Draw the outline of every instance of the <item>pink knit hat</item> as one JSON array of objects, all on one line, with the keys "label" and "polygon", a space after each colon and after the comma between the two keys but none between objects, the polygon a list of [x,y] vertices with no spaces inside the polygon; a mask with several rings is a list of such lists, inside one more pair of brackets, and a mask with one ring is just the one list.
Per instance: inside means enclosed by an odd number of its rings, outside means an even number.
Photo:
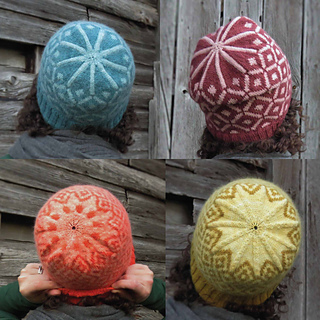
[{"label": "pink knit hat", "polygon": [[75,185],[59,191],[50,198],[41,209],[36,220],[34,234],[38,254],[43,267],[53,281],[60,285],[63,293],[74,297],[93,296],[102,294],[113,289],[111,285],[118,280],[130,265],[135,263],[135,259],[130,222],[126,210],[116,197],[106,190],[98,187],[85,185]]},{"label": "pink knit hat", "polygon": [[212,135],[218,139],[228,142],[237,141],[249,142],[266,139],[272,137],[276,129],[282,124],[290,105],[292,90],[290,66],[287,59],[281,49],[270,36],[253,21],[246,17],[237,17],[228,24],[218,29],[216,33],[207,35],[199,40],[191,64],[189,90],[191,96],[200,106],[205,115],[207,126]]}]

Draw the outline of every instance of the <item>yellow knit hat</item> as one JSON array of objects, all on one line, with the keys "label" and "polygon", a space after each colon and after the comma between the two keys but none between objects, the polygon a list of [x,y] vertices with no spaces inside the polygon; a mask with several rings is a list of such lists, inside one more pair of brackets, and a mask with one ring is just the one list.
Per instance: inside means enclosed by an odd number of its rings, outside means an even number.
[{"label": "yellow knit hat", "polygon": [[197,222],[191,246],[191,272],[196,291],[208,303],[218,307],[225,307],[228,302],[232,302],[242,305],[257,305],[263,303],[273,292],[290,269],[299,250],[301,231],[300,217],[297,210],[289,196],[281,189],[272,183],[258,179],[240,179],[232,182],[214,192],[206,202],[202,209]]}]

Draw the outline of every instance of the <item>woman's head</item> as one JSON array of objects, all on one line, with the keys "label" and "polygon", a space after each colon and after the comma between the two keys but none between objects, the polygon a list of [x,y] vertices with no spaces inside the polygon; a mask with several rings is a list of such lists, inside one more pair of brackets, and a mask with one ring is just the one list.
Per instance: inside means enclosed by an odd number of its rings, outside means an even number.
[{"label": "woman's head", "polygon": [[[301,233],[300,217],[291,199],[285,192],[275,185],[269,182],[257,179],[241,179],[230,183],[214,192],[209,198],[203,207],[198,219],[189,251],[189,267],[184,266],[184,273],[190,273],[188,285],[190,289],[194,288],[194,292],[189,298],[200,296],[203,302],[218,307],[242,306],[242,309],[258,309],[254,306],[262,305],[275,291],[292,266],[299,249]],[[177,266],[183,274],[183,265]]]},{"label": "woman's head", "polygon": [[112,29],[102,24],[86,21],[76,21],[67,24],[56,32],[50,39],[43,52],[39,73],[25,101],[24,107],[20,113],[18,129],[30,131],[33,136],[51,133],[56,129],[67,129],[76,130],[98,134],[116,146],[122,152],[126,152],[128,145],[132,144],[132,128],[136,119],[133,109],[127,110],[130,95],[135,75],[135,66],[132,54],[128,46],[122,37]]},{"label": "woman's head", "polygon": [[34,234],[38,254],[43,267],[54,282],[61,286],[61,292],[65,295],[76,297],[98,296],[112,290],[111,285],[123,275],[128,266],[135,263],[135,258],[130,223],[127,212],[117,198],[104,189],[93,186],[77,185],[61,190],[53,195],[40,210],[36,220]]},{"label": "woman's head", "polygon": [[213,139],[225,144],[246,145],[255,142],[268,140],[273,137],[284,121],[290,107],[292,91],[291,72],[288,60],[275,41],[259,26],[253,21],[246,17],[237,17],[228,24],[220,28],[216,33],[208,35],[199,40],[191,63],[189,87],[190,95],[200,106],[205,115],[208,132],[212,135]]},{"label": "woman's head", "polygon": [[[133,130],[138,120],[133,107],[129,105],[122,118],[115,128],[111,129],[98,128],[91,126],[84,127],[76,126],[71,129],[81,131],[87,134],[97,134],[117,148],[119,151],[124,153],[128,151],[128,147],[134,143],[132,136]],[[31,137],[44,136],[52,133],[56,130],[44,120],[39,107],[37,99],[37,76],[36,76],[29,92],[27,96],[24,100],[24,104],[18,115],[18,121],[17,130],[21,132],[23,131],[27,131]]]}]

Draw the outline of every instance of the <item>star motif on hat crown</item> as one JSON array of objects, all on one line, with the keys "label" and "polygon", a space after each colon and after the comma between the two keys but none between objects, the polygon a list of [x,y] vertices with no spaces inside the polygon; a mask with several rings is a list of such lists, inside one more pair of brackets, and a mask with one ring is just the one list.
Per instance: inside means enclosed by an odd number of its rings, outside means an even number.
[{"label": "star motif on hat crown", "polygon": [[[119,88],[117,83],[108,72],[105,67],[111,68],[125,75],[128,71],[128,67],[113,62],[108,60],[108,56],[125,49],[122,44],[118,44],[110,48],[101,51],[101,44],[106,34],[106,31],[100,30],[94,46],[90,43],[88,36],[80,25],[75,26],[82,36],[86,46],[85,48],[65,40],[60,43],[62,45],[75,50],[81,55],[63,60],[57,63],[57,66],[65,66],[71,63],[77,62],[81,62],[81,65],[67,82],[67,87],[70,88],[74,81],[90,67],[89,91],[91,96],[95,96],[95,74],[97,68],[108,82],[113,89],[118,90]],[[86,100],[91,99],[91,97],[87,97]]]},{"label": "star motif on hat crown", "polygon": [[225,40],[229,31],[232,27],[239,19],[234,19],[229,25],[227,29],[223,33],[221,28],[217,36],[216,43],[210,38],[206,35],[203,39],[208,42],[212,46],[202,49],[195,53],[194,57],[197,57],[198,55],[207,54],[206,56],[198,66],[193,72],[191,76],[192,79],[197,75],[203,66],[207,63],[206,68],[201,78],[200,84],[200,88],[202,88],[205,79],[209,68],[214,58],[214,61],[217,72],[218,77],[222,88],[225,89],[227,86],[222,73],[220,66],[220,58],[224,59],[230,64],[242,73],[247,73],[243,66],[233,59],[226,51],[233,51],[251,53],[257,53],[256,49],[245,48],[232,45],[230,44],[233,42],[247,36],[251,34],[255,34],[255,31],[246,31],[231,37],[229,39]]}]

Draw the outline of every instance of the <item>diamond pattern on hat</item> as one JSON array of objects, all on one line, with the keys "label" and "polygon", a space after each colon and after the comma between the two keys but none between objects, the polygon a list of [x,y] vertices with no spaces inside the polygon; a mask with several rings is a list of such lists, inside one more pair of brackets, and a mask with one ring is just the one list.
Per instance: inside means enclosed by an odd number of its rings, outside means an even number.
[{"label": "diamond pattern on hat", "polygon": [[[273,132],[282,122],[289,107],[291,96],[291,74],[288,62],[282,51],[271,37],[253,21],[245,17],[237,17],[227,25],[219,29],[216,33],[208,35],[199,40],[191,64],[189,87],[191,97],[202,106],[207,118],[218,118],[217,121],[212,121],[208,128],[213,135],[226,141],[253,141],[263,139],[272,136]],[[242,108],[245,102],[249,102],[254,99],[262,99],[265,95],[272,96],[275,103],[280,105],[281,113],[271,121],[264,121],[264,117],[268,115],[255,111],[257,121],[252,125],[254,118],[239,124],[239,120],[248,110]],[[229,118],[225,119],[228,123],[227,127],[230,128],[226,135],[226,125],[222,119],[219,120],[219,113],[225,108],[231,108],[235,107]],[[284,84],[288,84],[285,90],[276,90]],[[214,126],[214,131],[210,130]],[[212,86],[216,89],[211,90]]]}]

